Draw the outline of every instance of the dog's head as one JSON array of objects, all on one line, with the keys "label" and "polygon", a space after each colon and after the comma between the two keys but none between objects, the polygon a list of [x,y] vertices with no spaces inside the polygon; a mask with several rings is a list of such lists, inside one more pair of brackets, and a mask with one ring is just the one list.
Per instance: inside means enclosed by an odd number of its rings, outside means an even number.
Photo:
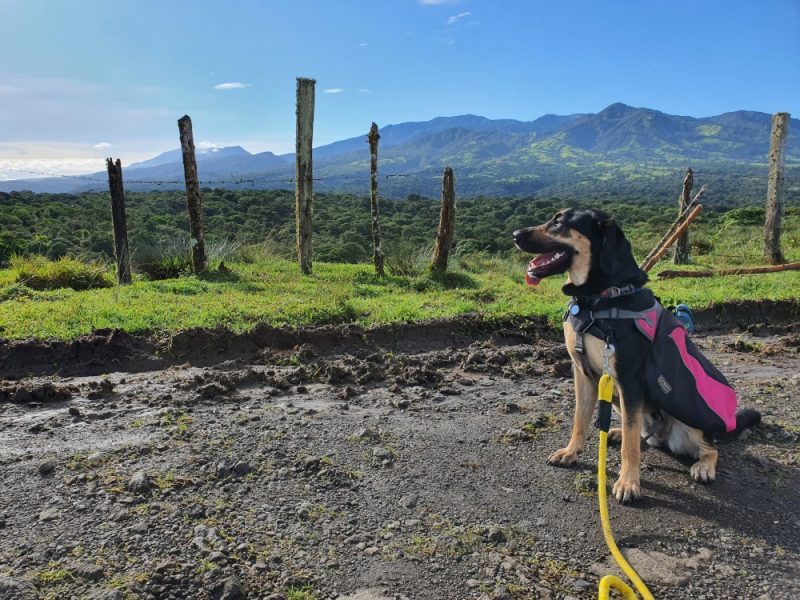
[{"label": "dog's head", "polygon": [[621,229],[610,216],[600,210],[572,208],[559,211],[547,222],[541,225],[518,230],[513,233],[515,244],[520,250],[540,255],[531,261],[526,277],[528,284],[537,285],[542,278],[566,272],[570,275],[567,283],[561,290],[569,296],[588,296],[597,294],[610,287],[631,284],[639,287],[647,281],[647,276],[637,265],[632,254],[630,242],[626,239]]}]

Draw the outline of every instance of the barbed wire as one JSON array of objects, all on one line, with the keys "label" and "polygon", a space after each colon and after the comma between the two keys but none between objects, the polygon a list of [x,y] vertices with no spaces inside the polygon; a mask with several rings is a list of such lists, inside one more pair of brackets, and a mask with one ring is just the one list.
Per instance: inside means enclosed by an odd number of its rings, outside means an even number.
[{"label": "barbed wire", "polygon": [[[257,184],[295,184],[296,177],[246,177],[233,175],[228,179],[216,179],[200,180],[198,185],[249,185],[253,186]],[[88,175],[75,175],[8,167],[0,167],[0,171],[9,171],[18,173],[31,174],[47,177],[89,181],[106,184],[108,180]],[[419,180],[420,176],[435,177],[441,176],[443,169],[435,169],[431,168],[401,173],[391,173],[378,175],[386,181],[399,178],[411,178]],[[165,186],[170,185],[184,185],[186,181],[177,179],[134,179],[124,179],[125,184]],[[331,174],[311,179],[316,182],[351,180],[368,180],[369,175],[355,174],[348,175],[342,174]],[[732,177],[732,172],[721,170],[703,170],[693,170],[693,175]],[[766,180],[768,173],[733,174],[735,180],[748,179]],[[537,165],[536,169],[530,176],[535,178],[540,171],[564,169],[558,165]],[[586,179],[581,173],[591,172],[596,173],[596,168],[588,166],[572,174],[568,179]],[[800,182],[800,177],[788,176],[783,175],[784,182],[791,183]],[[673,172],[677,175],[685,173],[685,170],[675,168]],[[467,172],[466,177],[473,177],[479,174]],[[647,169],[648,165],[642,165],[642,169]]]}]

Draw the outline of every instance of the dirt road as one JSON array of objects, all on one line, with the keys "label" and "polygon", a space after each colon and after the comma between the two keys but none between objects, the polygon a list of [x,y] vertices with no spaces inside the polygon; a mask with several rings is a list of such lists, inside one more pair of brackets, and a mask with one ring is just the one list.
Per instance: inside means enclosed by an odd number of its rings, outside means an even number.
[{"label": "dirt road", "polygon": [[[0,598],[116,599],[251,598],[458,599],[593,598],[608,555],[599,526],[594,481],[596,438],[576,468],[547,467],[544,459],[568,440],[573,402],[570,369],[559,335],[540,323],[482,329],[469,322],[449,326],[398,328],[372,335],[346,330],[330,333],[328,342],[248,349],[232,360],[238,342],[227,342],[217,361],[190,335],[172,341],[169,361],[136,347],[139,358],[132,363],[64,362],[56,374],[0,382]],[[633,506],[611,505],[612,525],[618,541],[658,598],[800,598],[800,404],[795,393],[800,381],[800,327],[785,322],[779,326],[697,334],[695,340],[737,387],[742,404],[761,410],[764,423],[737,440],[721,443],[718,481],[706,487],[690,481],[687,462],[653,448],[643,453],[643,499]],[[609,479],[613,481],[620,456],[610,451]],[[171,365],[182,352],[190,362]],[[24,367],[6,362],[8,374]]]}]

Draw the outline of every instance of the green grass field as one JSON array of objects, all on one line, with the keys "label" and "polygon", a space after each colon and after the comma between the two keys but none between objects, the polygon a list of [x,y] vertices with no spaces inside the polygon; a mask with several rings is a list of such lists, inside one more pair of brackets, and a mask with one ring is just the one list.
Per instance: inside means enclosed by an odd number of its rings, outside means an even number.
[{"label": "green grass field", "polygon": [[[265,259],[253,264],[229,263],[230,273],[211,272],[201,278],[190,276],[154,282],[137,277],[133,285],[76,291],[68,288],[34,290],[17,282],[17,273],[12,269],[0,270],[0,336],[9,339],[42,338],[72,339],[100,328],[118,328],[134,334],[155,334],[191,328],[223,326],[240,333],[260,324],[306,326],[336,323],[385,324],[455,316],[473,313],[492,319],[545,315],[556,324],[568,299],[560,292],[563,275],[544,280],[536,289],[523,284],[525,257],[503,258],[473,256],[460,260],[460,267],[439,278],[426,274],[415,277],[376,277],[371,265],[315,263],[313,276],[302,276],[294,262],[280,259]],[[653,281],[650,286],[665,304],[684,302],[695,308],[736,300],[800,300],[800,271],[763,275]],[[694,268],[730,265],[730,261],[700,258]],[[788,260],[800,260],[796,245],[786,248]],[[664,260],[650,274],[673,266]]]}]

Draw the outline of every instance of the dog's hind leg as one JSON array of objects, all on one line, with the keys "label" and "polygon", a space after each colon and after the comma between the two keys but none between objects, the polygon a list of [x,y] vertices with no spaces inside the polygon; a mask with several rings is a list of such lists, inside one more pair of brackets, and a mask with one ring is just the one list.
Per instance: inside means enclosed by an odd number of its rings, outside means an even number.
[{"label": "dog's hind leg", "polygon": [[565,466],[573,464],[584,448],[596,402],[596,382],[588,377],[578,368],[573,368],[576,400],[571,438],[567,446],[551,454],[547,461],[550,465]]},{"label": "dog's hind leg", "polygon": [[619,502],[626,503],[638,499],[641,495],[640,472],[641,449],[640,444],[643,421],[643,407],[640,400],[630,398],[631,393],[627,399],[620,386],[618,386],[622,416],[622,435],[621,456],[622,462],[619,477],[612,489],[612,493]]},{"label": "dog's hind leg", "polygon": [[668,440],[668,449],[676,455],[686,455],[698,459],[690,469],[690,474],[695,481],[703,483],[709,483],[715,480],[718,457],[718,451],[712,443],[706,440],[702,431],[691,427],[673,418]]}]

